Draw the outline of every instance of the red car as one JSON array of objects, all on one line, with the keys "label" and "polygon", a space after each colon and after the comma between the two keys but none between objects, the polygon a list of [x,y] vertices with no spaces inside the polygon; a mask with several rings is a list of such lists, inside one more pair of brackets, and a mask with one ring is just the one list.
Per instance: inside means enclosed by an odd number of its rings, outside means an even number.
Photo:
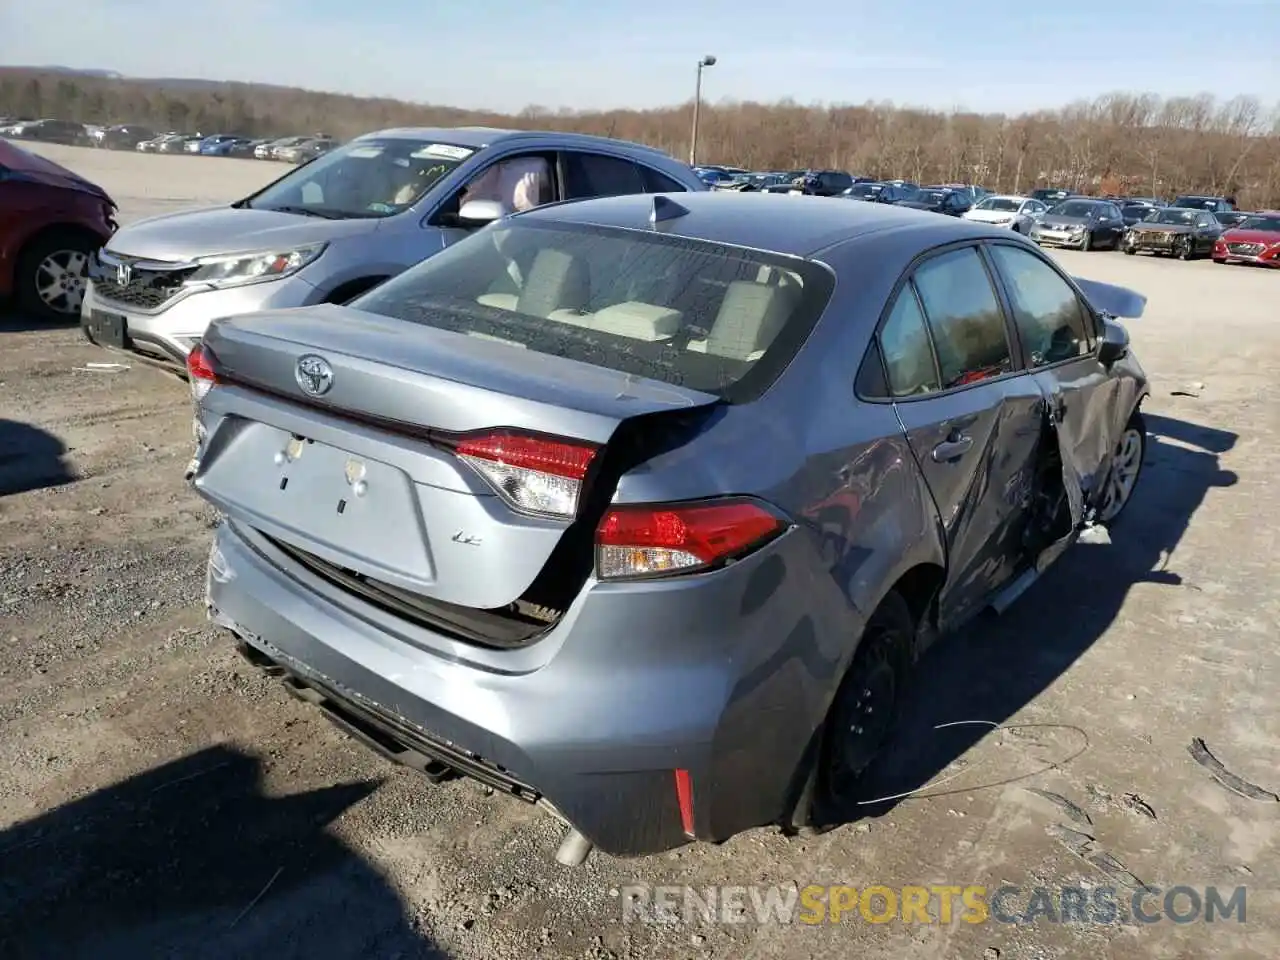
[{"label": "red car", "polygon": [[20,310],[41,320],[78,320],[85,289],[85,272],[89,257],[102,247],[118,226],[114,218],[117,205],[103,189],[55,163],[0,138],[0,299],[13,299]]},{"label": "red car", "polygon": [[1216,263],[1247,263],[1272,267],[1280,267],[1280,211],[1262,211],[1251,215],[1235,227],[1227,231],[1216,241],[1212,256]]}]

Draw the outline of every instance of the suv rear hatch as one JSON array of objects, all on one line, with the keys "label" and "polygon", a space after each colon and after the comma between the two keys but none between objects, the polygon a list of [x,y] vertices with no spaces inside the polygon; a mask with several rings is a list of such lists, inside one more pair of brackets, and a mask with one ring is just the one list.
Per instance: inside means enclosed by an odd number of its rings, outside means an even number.
[{"label": "suv rear hatch", "polygon": [[590,573],[592,534],[623,472],[686,435],[720,399],[711,394],[493,341],[331,305],[216,321],[207,332],[200,354],[218,385],[201,400],[202,441],[192,479],[201,494],[234,520],[253,528],[314,573],[396,611],[467,639],[501,646],[524,642],[553,622]]}]

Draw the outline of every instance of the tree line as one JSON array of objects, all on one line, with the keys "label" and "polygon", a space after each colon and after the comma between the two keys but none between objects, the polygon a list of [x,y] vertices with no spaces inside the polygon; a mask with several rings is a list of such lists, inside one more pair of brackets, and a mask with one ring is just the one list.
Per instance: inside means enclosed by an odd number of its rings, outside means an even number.
[{"label": "tree line", "polygon": [[[876,177],[900,177],[919,182],[976,182],[995,190],[1017,192],[1040,186],[1064,187],[1087,193],[1169,196],[1185,192],[1234,196],[1245,209],[1280,208],[1280,109],[1247,95],[1220,101],[1209,95],[1163,98],[1151,94],[1118,92],[1058,109],[1010,115],[908,108],[886,102],[851,105],[803,105],[787,99],[773,104],[723,101],[701,108],[698,159],[762,170],[833,168]],[[95,124],[136,123],[161,131],[224,132],[259,138],[323,132],[343,139],[385,127],[477,125],[593,133],[651,144],[681,158],[688,155],[693,103],[648,110],[577,111],[531,106],[514,115],[246,83],[133,80],[10,68],[0,70],[0,115],[59,118]]]}]

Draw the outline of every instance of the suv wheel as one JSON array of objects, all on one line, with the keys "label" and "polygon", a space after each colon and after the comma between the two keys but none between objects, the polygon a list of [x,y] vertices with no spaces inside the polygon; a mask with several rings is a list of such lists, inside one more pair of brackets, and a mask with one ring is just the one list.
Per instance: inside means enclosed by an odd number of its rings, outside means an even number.
[{"label": "suv wheel", "polygon": [[58,230],[41,235],[24,250],[19,258],[15,278],[16,297],[20,308],[40,319],[50,321],[73,321],[78,319],[86,287],[86,270],[89,258],[101,243],[86,233],[69,230]]}]

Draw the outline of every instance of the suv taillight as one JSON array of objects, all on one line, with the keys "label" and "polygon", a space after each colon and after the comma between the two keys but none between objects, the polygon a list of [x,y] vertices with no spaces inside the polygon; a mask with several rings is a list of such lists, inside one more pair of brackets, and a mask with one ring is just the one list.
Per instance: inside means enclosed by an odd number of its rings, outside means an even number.
[{"label": "suv taillight", "polygon": [[576,516],[587,474],[598,452],[596,445],[566,439],[540,436],[511,430],[491,430],[454,438],[448,444],[457,456],[477,471],[509,506],[524,513],[566,519]]},{"label": "suv taillight", "polygon": [[790,525],[760,502],[742,496],[709,501],[662,504],[622,505],[610,507],[596,530],[596,566],[599,579],[644,578],[709,570],[750,554],[782,534]]}]

